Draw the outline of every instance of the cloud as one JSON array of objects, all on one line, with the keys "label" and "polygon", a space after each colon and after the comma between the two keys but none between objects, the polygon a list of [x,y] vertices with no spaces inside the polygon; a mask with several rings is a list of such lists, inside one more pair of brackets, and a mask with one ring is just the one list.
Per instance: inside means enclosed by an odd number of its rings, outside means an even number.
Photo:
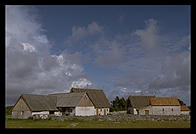
[{"label": "cloud", "polygon": [[[117,35],[111,36],[106,32],[104,27],[95,22],[90,23],[86,27],[78,26],[73,26],[71,35],[65,39],[65,48],[67,48],[57,55],[51,55],[50,52],[51,45],[49,40],[45,34],[43,29],[37,18],[40,18],[36,14],[36,9],[29,6],[6,6],[6,104],[14,104],[21,93],[33,93],[44,94],[69,91],[71,87],[94,87],[96,86],[88,77],[85,73],[85,69],[83,66],[89,65],[90,68],[95,65],[98,72],[105,71],[99,82],[105,85],[110,85],[105,91],[105,92],[110,100],[117,95],[127,98],[130,95],[140,95],[144,94],[148,95],[152,95],[154,89],[156,89],[157,95],[164,96],[172,95],[177,96],[188,102],[190,94],[190,36],[188,35],[179,36],[166,33],[163,34],[159,29],[158,21],[154,19],[149,19],[144,21],[145,27],[141,28],[129,33],[120,33]],[[97,80],[97,75],[93,77]]]},{"label": "cloud", "polygon": [[[107,67],[117,66],[123,62],[124,62],[125,58],[125,51],[121,48],[120,47],[117,42],[113,41],[115,42],[110,42],[110,45],[107,47],[108,48],[103,50],[103,48],[97,48],[95,51],[99,51],[99,53],[94,60],[94,62],[95,64],[100,66]],[[98,50],[100,49],[100,51]]]},{"label": "cloud", "polygon": [[[172,35],[167,33],[160,33],[159,28],[158,21],[154,19],[149,19],[145,21],[145,27],[142,29],[137,29],[130,33],[125,34],[121,34],[110,37],[107,36],[105,31],[101,31],[106,34],[99,36],[97,36],[95,40],[88,45],[84,46],[89,50],[88,52],[94,64],[98,67],[106,68],[114,72],[111,76],[103,76],[105,81],[110,83],[115,87],[108,93],[109,99],[116,95],[126,96],[127,94],[136,95],[154,95],[154,90],[155,86],[158,90],[157,93],[161,96],[168,95],[166,96],[175,95],[179,97],[184,95],[184,94],[188,95],[190,82],[189,76],[190,74],[189,67],[190,61],[188,57],[190,50],[188,49],[190,46],[190,36],[185,35],[183,36]],[[162,92],[167,90],[166,89],[170,89],[170,92]],[[91,38],[86,33],[85,36]],[[158,89],[164,89],[163,91]],[[180,90],[185,89],[182,91]]]},{"label": "cloud", "polygon": [[35,47],[34,47],[28,43],[22,43],[23,47],[23,48],[25,51],[34,52],[36,51]]},{"label": "cloud", "polygon": [[84,88],[92,85],[92,83],[91,82],[84,78],[81,78],[76,81],[72,82],[72,83],[71,87],[80,88]]},{"label": "cloud", "polygon": [[[158,20],[150,18],[144,21],[144,28],[137,29],[132,32],[124,34],[122,33],[112,36],[107,36],[107,32],[104,31],[104,27],[100,32],[105,33],[98,36],[97,35],[93,41],[92,38],[92,34],[84,27],[79,27],[72,31],[72,37],[78,35],[74,38],[77,40],[77,48],[83,51],[85,48],[89,54],[94,65],[101,70],[108,69],[108,72],[112,72],[114,73],[104,75],[102,81],[110,83],[114,88],[106,92],[110,100],[115,97],[115,95],[123,96],[125,97],[129,95],[154,95],[155,87],[157,95],[162,96],[169,96],[171,95],[180,97],[184,96],[183,99],[188,102],[188,100],[185,96],[189,96],[190,87],[190,78],[189,80],[190,71],[189,67],[190,62],[189,57],[190,49],[190,36],[188,35],[178,36],[180,35],[174,34],[164,33],[160,30]],[[85,39],[88,42],[87,45],[82,42],[81,45],[79,42]]]},{"label": "cloud", "polygon": [[[75,81],[76,85],[82,86],[87,83],[93,85],[87,78],[82,65],[80,59],[85,57],[80,52],[70,53],[64,51],[58,55],[50,55],[50,42],[45,34],[41,24],[37,21],[37,17],[35,13],[36,9],[29,6],[6,6],[6,105],[13,105],[21,94],[27,93],[44,94],[52,93],[57,92],[68,92]],[[93,33],[99,30],[99,27],[94,23],[87,28],[87,32]]]},{"label": "cloud", "polygon": [[156,88],[160,89],[165,88],[175,88],[185,86],[189,86],[190,84],[190,57],[189,53],[182,53],[184,54],[180,54],[174,57],[167,57],[163,63],[162,66],[162,70],[161,74],[154,78],[149,86],[151,88]]},{"label": "cloud", "polygon": [[66,46],[67,45],[72,44],[83,39],[87,38],[87,37],[95,35],[102,32],[103,31],[103,27],[99,25],[95,22],[90,23],[92,24],[88,24],[88,26],[86,28],[84,27],[73,26],[72,31],[72,35],[67,37],[65,41]]},{"label": "cloud", "polygon": [[[113,83],[115,88],[127,88],[126,93],[132,95],[136,94],[143,95],[154,95],[155,91],[157,96],[176,96],[184,100],[187,104],[190,103],[190,49],[190,36],[188,35],[178,36],[165,33],[161,33],[157,24],[157,21],[153,19],[150,19],[146,21],[145,20],[146,26],[144,29],[139,29],[135,30],[135,32],[124,35],[117,36],[116,40],[120,40],[121,45],[128,50],[124,51],[126,59],[122,64],[118,64],[118,70],[122,74],[119,76],[114,76],[109,79],[115,79]],[[125,92],[119,90],[117,94],[125,94]],[[110,95],[113,95],[112,91]]]},{"label": "cloud", "polygon": [[140,29],[136,30],[134,34],[136,34],[141,40],[142,45],[145,49],[149,51],[154,50],[155,47],[156,49],[159,40],[158,31],[157,21],[154,19],[149,19],[145,21],[146,26],[145,29]]}]

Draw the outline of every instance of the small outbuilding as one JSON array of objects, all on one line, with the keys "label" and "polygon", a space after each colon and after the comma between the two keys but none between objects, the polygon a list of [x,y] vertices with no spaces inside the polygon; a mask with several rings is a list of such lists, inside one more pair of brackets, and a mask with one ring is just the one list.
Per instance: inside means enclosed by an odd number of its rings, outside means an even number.
[{"label": "small outbuilding", "polygon": [[190,115],[190,109],[185,105],[181,105],[181,115]]}]

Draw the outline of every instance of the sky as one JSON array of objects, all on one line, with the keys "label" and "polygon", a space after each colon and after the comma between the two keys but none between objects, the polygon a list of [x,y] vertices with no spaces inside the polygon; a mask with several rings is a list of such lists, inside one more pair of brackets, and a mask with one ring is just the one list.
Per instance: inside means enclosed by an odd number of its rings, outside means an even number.
[{"label": "sky", "polygon": [[182,100],[188,105],[190,105],[190,96],[191,92],[190,83],[190,56],[191,50],[190,37],[191,39],[190,31],[191,27],[190,22],[190,6],[186,5],[165,5],[161,6],[157,5],[152,6],[148,5],[143,6],[129,5],[93,5],[88,6],[82,5],[60,5],[49,5],[24,6],[16,5],[8,5],[6,8],[6,105],[11,105],[15,104],[20,95],[25,93],[34,94],[45,94],[65,92],[69,92],[71,87],[90,88],[98,88],[103,89],[110,102],[117,96],[126,98],[130,95],[154,95],[160,97],[166,97],[175,96]]}]

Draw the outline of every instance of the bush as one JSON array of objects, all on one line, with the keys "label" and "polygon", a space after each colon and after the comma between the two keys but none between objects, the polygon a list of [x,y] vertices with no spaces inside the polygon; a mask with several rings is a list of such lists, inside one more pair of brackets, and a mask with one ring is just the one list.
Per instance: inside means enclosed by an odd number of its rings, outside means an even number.
[{"label": "bush", "polygon": [[33,120],[33,119],[32,115],[31,117],[28,117],[28,120]]},{"label": "bush", "polygon": [[12,114],[12,110],[13,106],[7,106],[5,109],[6,115],[11,115]]}]

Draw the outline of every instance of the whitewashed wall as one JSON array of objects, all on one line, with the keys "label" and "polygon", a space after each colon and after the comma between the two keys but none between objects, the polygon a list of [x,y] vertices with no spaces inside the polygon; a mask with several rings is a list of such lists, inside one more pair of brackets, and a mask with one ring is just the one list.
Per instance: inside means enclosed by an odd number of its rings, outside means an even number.
[{"label": "whitewashed wall", "polygon": [[190,111],[181,111],[181,115],[189,115],[190,113]]},{"label": "whitewashed wall", "polygon": [[136,108],[133,108],[133,114],[136,115],[138,114]]},{"label": "whitewashed wall", "polygon": [[152,107],[150,106],[149,106],[139,109],[139,115],[145,115],[145,110],[149,110],[149,115],[150,115],[154,114],[152,112]]},{"label": "whitewashed wall", "polygon": [[32,112],[32,116],[35,115],[36,115],[42,118],[43,119],[47,119],[49,115],[49,111],[43,111],[39,112]]},{"label": "whitewashed wall", "polygon": [[42,115],[49,115],[49,111],[43,111],[39,112],[32,112],[32,115],[37,115],[35,114]]},{"label": "whitewashed wall", "polygon": [[76,107],[75,110],[75,115],[78,116],[90,116],[95,115],[95,110],[94,106],[89,106],[91,107]]},{"label": "whitewashed wall", "polygon": [[58,111],[53,113],[55,114],[53,115],[58,116],[62,116],[62,112]]},{"label": "whitewashed wall", "polygon": [[[155,115],[180,115],[181,112],[180,107],[181,106],[152,106],[152,114]],[[164,108],[164,112],[163,110]],[[172,110],[173,108],[173,112]]]}]

